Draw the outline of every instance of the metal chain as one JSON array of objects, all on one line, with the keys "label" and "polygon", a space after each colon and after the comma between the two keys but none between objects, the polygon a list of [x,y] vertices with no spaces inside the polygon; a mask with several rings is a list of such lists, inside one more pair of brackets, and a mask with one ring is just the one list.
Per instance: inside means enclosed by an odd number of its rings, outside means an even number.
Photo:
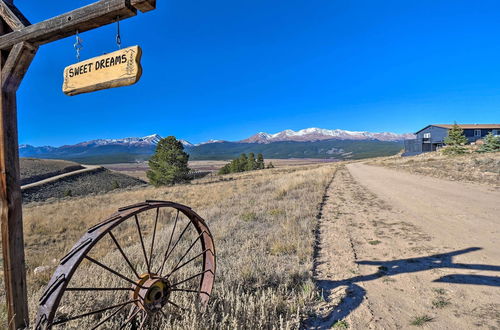
[{"label": "metal chain", "polygon": [[80,54],[81,50],[83,47],[83,41],[80,37],[79,35],[79,31],[77,29],[76,34],[76,41],[74,45],[74,47],[76,51],[76,57],[79,62],[80,59]]},{"label": "metal chain", "polygon": [[116,42],[118,49],[121,49],[121,41],[120,26],[119,15],[117,18],[117,29]]}]

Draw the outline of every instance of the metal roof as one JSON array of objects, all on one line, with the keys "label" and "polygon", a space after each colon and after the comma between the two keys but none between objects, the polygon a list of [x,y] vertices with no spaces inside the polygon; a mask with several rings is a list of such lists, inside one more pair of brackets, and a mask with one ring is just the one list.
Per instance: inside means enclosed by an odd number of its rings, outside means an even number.
[{"label": "metal roof", "polygon": [[[500,124],[458,124],[459,127],[463,129],[493,129],[500,128]],[[435,124],[430,126],[436,126],[446,128],[451,128],[455,125],[445,124]]]},{"label": "metal roof", "polygon": [[[460,128],[465,129],[500,129],[500,124],[457,124]],[[431,126],[439,127],[448,129],[452,128],[455,124],[430,124],[432,125],[428,125],[425,127],[414,133],[416,134],[427,128]]]}]

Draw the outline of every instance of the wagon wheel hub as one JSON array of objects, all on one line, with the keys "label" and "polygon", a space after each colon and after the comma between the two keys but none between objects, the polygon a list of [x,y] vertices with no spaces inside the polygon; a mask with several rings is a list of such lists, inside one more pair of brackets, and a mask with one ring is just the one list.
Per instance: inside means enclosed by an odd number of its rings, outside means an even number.
[{"label": "wagon wheel hub", "polygon": [[132,287],[133,292],[131,293],[131,297],[137,307],[144,310],[149,313],[155,313],[161,310],[168,302],[171,291],[171,287],[167,279],[162,278],[155,274],[150,274],[146,273],[141,275],[139,280]]}]

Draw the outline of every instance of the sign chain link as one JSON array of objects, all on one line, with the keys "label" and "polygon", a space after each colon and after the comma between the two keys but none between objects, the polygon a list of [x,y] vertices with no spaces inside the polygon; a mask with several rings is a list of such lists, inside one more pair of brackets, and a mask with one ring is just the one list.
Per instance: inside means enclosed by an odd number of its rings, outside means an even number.
[{"label": "sign chain link", "polygon": [[122,44],[121,39],[120,26],[119,15],[117,18],[117,27],[116,42],[118,49],[121,49],[121,42]]},{"label": "sign chain link", "polygon": [[74,45],[74,47],[76,51],[76,57],[79,62],[80,59],[80,54],[81,50],[83,47],[83,41],[80,37],[79,35],[79,31],[77,29],[76,34],[76,41]]}]

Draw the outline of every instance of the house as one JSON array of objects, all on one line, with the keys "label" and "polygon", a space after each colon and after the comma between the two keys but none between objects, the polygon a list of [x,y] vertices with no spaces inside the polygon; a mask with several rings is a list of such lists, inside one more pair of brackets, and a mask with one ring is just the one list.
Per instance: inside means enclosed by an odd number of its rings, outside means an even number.
[{"label": "house", "polygon": [[[432,124],[434,125],[429,125],[414,133],[417,139],[405,140],[404,143],[405,150],[404,150],[403,156],[411,156],[426,152],[435,151],[439,148],[445,145],[444,141],[448,134],[448,130],[452,128],[454,125],[444,124]],[[500,135],[500,124],[459,124],[458,126],[463,129],[464,134],[470,143],[474,142],[485,137],[490,131],[494,135]]]}]

